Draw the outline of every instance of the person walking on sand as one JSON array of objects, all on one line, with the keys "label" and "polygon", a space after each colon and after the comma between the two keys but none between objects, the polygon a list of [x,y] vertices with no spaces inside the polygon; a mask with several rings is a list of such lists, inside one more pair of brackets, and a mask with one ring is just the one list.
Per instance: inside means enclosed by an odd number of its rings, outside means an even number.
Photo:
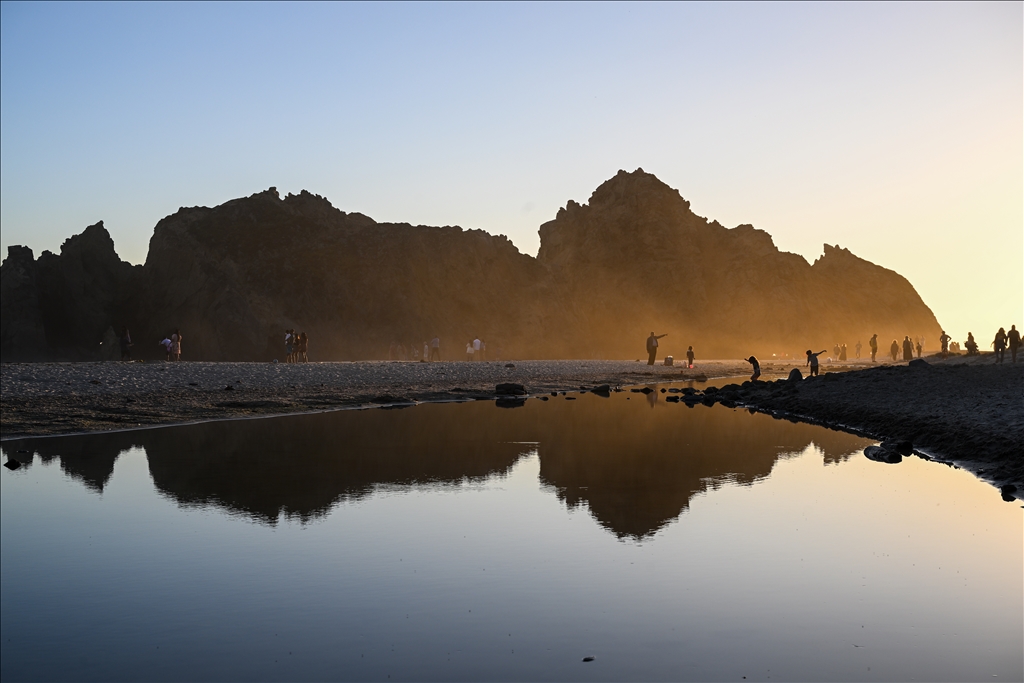
[{"label": "person walking on sand", "polygon": [[1011,362],[1016,363],[1017,352],[1021,345],[1021,337],[1020,332],[1016,329],[1015,325],[1011,325],[1011,329],[1007,334],[1007,339],[1011,355]]},{"label": "person walking on sand", "polygon": [[694,367],[694,353],[692,345],[687,348],[688,349],[686,353],[688,368],[691,369]]},{"label": "person walking on sand", "polygon": [[441,362],[440,347],[440,341],[439,337],[435,335],[432,339],[430,343],[430,361],[432,361],[436,358],[437,361]]},{"label": "person walking on sand", "polygon": [[949,351],[949,344],[952,339],[943,329],[939,338],[941,350],[941,357],[944,359],[948,357]]},{"label": "person walking on sand", "polygon": [[752,365],[752,374],[750,380],[755,382],[761,375],[759,363],[755,356],[751,355],[750,357],[744,360]]},{"label": "person walking on sand", "polygon": [[182,345],[182,336],[179,329],[176,329],[170,338],[171,342],[171,357],[173,361],[181,361]]},{"label": "person walking on sand", "polygon": [[878,345],[877,338],[878,337],[877,333],[870,338],[869,342],[869,346],[871,353],[871,361],[876,363],[876,357],[878,349]]},{"label": "person walking on sand", "polygon": [[658,346],[659,346],[658,339],[665,337],[668,334],[656,335],[652,331],[646,342],[646,347],[649,357],[647,364],[651,366],[655,364]]},{"label": "person walking on sand", "polygon": [[913,342],[910,340],[909,335],[906,335],[904,340],[902,344],[903,350],[903,360],[908,361],[913,360],[914,354]]},{"label": "person walking on sand", "polygon": [[862,346],[861,342],[858,340],[855,346],[855,356],[856,360],[861,358],[861,354]]},{"label": "person walking on sand", "polygon": [[132,361],[130,348],[132,344],[131,338],[128,330],[126,326],[123,326],[119,338],[121,354],[121,361]]},{"label": "person walking on sand", "polygon": [[819,376],[819,363],[818,356],[827,352],[824,350],[814,353],[809,348],[806,352],[807,359],[805,366],[810,366],[809,376]]},{"label": "person walking on sand", "polygon": [[1004,359],[1007,340],[1007,336],[1005,330],[1001,327],[998,331],[992,344],[995,350],[996,360],[997,363],[1002,363]]}]

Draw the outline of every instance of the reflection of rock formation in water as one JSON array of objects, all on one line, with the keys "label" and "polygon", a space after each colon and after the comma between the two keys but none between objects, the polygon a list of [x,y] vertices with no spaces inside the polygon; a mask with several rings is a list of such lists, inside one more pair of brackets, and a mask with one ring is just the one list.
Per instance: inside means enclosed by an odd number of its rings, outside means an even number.
[{"label": "reflection of rock formation in water", "polygon": [[101,223],[66,241],[59,256],[45,253],[35,262],[29,250],[13,246],[0,271],[3,319],[2,352],[5,360],[98,357],[106,330],[126,324],[134,335],[136,357],[159,358],[158,339],[180,326],[187,360],[253,360],[280,357],[284,328],[308,331],[313,359],[384,358],[392,341],[418,346],[438,333],[447,358],[460,356],[460,344],[479,335],[518,358],[636,357],[650,329],[670,333],[661,352],[679,355],[692,343],[703,358],[793,351],[870,337],[939,336],[938,322],[907,280],[831,245],[813,266],[797,255],[779,252],[768,233],[743,224],[731,230],[694,214],[680,194],[647,172],[620,173],[601,185],[584,206],[572,201],[540,229],[541,244],[537,259],[520,253],[508,239],[476,230],[377,223],[362,214],[340,212],[326,199],[306,192],[281,198],[274,188],[212,208],[183,208],[157,223],[144,267],[122,263]]},{"label": "reflection of rock formation in water", "polygon": [[586,504],[596,519],[616,535],[640,538],[656,531],[684,511],[693,496],[726,481],[748,484],[768,475],[781,454],[801,451],[813,440],[823,451],[828,463],[868,443],[854,436],[722,408],[688,407],[658,402],[652,411],[646,401],[626,402],[620,394],[607,400],[587,395],[576,401],[529,402],[526,408],[499,411],[489,402],[455,405],[429,405],[403,410],[348,411],[270,419],[218,422],[163,429],[5,442],[2,451],[24,462],[31,460],[16,450],[30,448],[47,460],[59,456],[63,470],[99,492],[110,478],[117,455],[136,445],[145,449],[154,483],[161,492],[183,505],[214,505],[272,523],[282,514],[306,519],[326,512],[340,500],[367,495],[379,486],[461,482],[507,471],[521,454],[538,446],[542,477],[569,506]]},{"label": "reflection of rock formation in water", "polygon": [[642,404],[625,411],[610,400],[583,411],[556,404],[557,419],[544,423],[553,427],[538,434],[542,479],[554,487],[569,506],[586,504],[601,524],[618,535],[640,538],[659,529],[687,508],[692,497],[726,481],[748,484],[768,476],[780,455],[802,451],[813,441],[828,461],[835,461],[868,442],[855,436],[719,407],[687,409],[678,404],[660,405],[653,411]]}]

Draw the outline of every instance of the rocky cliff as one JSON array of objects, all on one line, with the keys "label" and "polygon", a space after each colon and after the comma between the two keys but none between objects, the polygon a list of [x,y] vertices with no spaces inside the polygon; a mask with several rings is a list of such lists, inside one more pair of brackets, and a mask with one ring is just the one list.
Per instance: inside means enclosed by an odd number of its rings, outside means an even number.
[{"label": "rocky cliff", "polygon": [[506,357],[640,357],[647,332],[669,333],[662,350],[680,357],[691,343],[700,357],[764,355],[864,341],[875,331],[883,341],[908,334],[936,339],[940,330],[934,316],[904,277],[829,245],[813,266],[799,256],[778,251],[768,234],[745,224],[731,230],[693,214],[687,201],[655,177],[640,170],[620,173],[600,186],[584,206],[572,201],[540,229],[541,246],[537,259],[520,253],[508,239],[477,230],[378,223],[361,214],[341,212],[322,197],[305,192],[281,198],[275,188],[213,208],[184,208],[157,223],[144,267],[121,262],[101,222],[65,242],[59,256],[44,252],[37,261],[26,247],[12,247],[2,266],[3,359],[98,358],[110,345],[109,330],[127,324],[136,342],[135,357],[159,357],[158,340],[177,327],[182,330],[184,358],[196,360],[268,360],[281,356],[285,328],[308,332],[313,360],[384,358],[392,341],[411,347],[439,334],[445,358],[462,358],[465,342],[478,335]]}]

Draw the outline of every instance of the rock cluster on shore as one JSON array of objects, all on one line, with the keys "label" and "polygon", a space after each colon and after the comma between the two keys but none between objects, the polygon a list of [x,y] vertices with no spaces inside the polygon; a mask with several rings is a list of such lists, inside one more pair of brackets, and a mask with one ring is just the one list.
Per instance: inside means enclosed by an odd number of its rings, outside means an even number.
[{"label": "rock cluster on shore", "polygon": [[[378,223],[361,214],[340,212],[325,198],[307,192],[281,197],[275,188],[214,207],[183,208],[157,223],[144,267],[121,262],[101,221],[65,242],[59,255],[45,252],[36,260],[26,247],[12,247],[0,270],[3,317],[0,348],[4,360],[91,360],[118,356],[114,334],[125,324],[133,334],[135,358],[158,358],[164,352],[157,342],[176,328],[183,330],[183,357],[189,360],[283,360],[284,329],[307,331],[314,360],[386,359],[392,341],[420,349],[424,341],[439,335],[444,359],[462,358],[465,342],[479,336],[487,342],[489,357],[541,358],[636,358],[650,330],[667,333],[660,352],[682,358],[691,343],[700,358],[792,353],[870,337],[939,336],[935,317],[904,277],[829,245],[813,266],[797,255],[778,251],[767,233],[744,224],[730,230],[695,214],[680,195],[648,172],[620,173],[597,188],[586,205],[571,202],[540,229],[541,244],[537,259],[520,253],[508,239],[477,230]],[[825,307],[822,293],[839,293]]]}]

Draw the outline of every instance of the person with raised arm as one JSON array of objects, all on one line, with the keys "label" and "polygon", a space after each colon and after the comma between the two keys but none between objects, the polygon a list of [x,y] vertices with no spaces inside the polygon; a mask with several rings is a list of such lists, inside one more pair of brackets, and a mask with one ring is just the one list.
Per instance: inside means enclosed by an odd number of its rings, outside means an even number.
[{"label": "person with raised arm", "polygon": [[826,353],[826,349],[815,353],[808,349],[806,352],[807,359],[805,366],[809,365],[810,367],[809,376],[815,376],[819,375],[819,365],[818,356],[823,353]]},{"label": "person with raised arm", "polygon": [[655,363],[658,346],[658,339],[668,336],[667,334],[657,335],[652,331],[646,342],[646,346],[649,357],[647,364],[653,366]]}]

